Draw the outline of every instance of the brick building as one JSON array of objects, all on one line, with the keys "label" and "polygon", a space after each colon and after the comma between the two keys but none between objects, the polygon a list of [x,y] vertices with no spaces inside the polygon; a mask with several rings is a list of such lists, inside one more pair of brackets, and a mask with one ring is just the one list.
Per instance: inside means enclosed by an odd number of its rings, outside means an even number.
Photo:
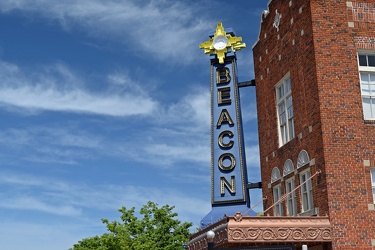
[{"label": "brick building", "polygon": [[331,241],[319,244],[315,243],[313,249],[375,249],[375,213],[374,209],[375,189],[375,0],[348,1],[344,0],[270,0],[266,11],[262,14],[259,38],[253,47],[254,67],[255,71],[261,169],[263,189],[265,215],[274,216],[328,216],[330,225]]},{"label": "brick building", "polygon": [[267,9],[262,13],[259,36],[253,47],[254,68],[255,74],[260,154],[264,216],[249,216],[239,213],[229,216],[191,236],[187,250],[202,250],[208,247],[207,231],[214,231],[213,243],[215,248],[238,249],[302,249],[304,244],[310,250],[375,249],[375,35],[375,0],[270,0]]}]

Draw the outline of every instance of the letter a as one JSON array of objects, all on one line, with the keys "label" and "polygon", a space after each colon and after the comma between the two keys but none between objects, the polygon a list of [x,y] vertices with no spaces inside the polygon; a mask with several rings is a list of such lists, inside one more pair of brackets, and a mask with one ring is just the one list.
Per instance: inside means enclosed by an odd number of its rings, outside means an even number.
[{"label": "letter a", "polygon": [[223,109],[221,112],[220,116],[217,123],[217,128],[220,128],[223,123],[227,123],[231,126],[235,125],[234,124],[233,121],[231,117],[226,109]]}]

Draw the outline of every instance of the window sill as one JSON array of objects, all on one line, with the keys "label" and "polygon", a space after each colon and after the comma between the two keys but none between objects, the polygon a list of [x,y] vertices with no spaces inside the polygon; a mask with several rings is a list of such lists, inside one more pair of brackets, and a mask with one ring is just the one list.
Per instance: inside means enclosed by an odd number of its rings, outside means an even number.
[{"label": "window sill", "polygon": [[314,208],[309,210],[298,214],[298,216],[318,216],[319,214],[319,208]]}]

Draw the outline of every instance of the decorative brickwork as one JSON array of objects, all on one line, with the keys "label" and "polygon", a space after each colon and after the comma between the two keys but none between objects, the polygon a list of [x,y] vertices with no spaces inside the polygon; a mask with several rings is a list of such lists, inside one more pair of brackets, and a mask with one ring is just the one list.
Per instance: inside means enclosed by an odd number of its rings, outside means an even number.
[{"label": "decorative brickwork", "polygon": [[324,228],[314,228],[310,227],[306,228],[293,227],[289,228],[283,227],[256,227],[254,228],[232,228],[229,232],[229,239],[235,241],[248,241],[265,242],[265,241],[277,243],[281,241],[292,242],[298,242],[302,241],[307,242],[316,240],[323,241],[331,241],[330,229]]},{"label": "decorative brickwork", "polygon": [[188,250],[202,250],[207,249],[207,239],[206,235],[208,230],[215,231],[214,243],[216,248],[222,248],[238,246],[260,246],[273,244],[278,245],[287,243],[291,244],[300,245],[302,241],[305,245],[308,242],[317,245],[327,242],[331,242],[331,229],[328,217],[264,217],[242,216],[239,212],[235,216],[227,218],[192,236],[188,246]]},{"label": "decorative brickwork", "polygon": [[352,12],[353,20],[353,21],[360,22],[370,22],[375,23],[375,5],[373,2],[353,1],[352,3],[351,1],[351,6],[350,5],[347,7],[351,7]]},{"label": "decorative brickwork", "polygon": [[354,39],[356,48],[359,49],[368,49],[375,50],[375,37],[355,37]]}]

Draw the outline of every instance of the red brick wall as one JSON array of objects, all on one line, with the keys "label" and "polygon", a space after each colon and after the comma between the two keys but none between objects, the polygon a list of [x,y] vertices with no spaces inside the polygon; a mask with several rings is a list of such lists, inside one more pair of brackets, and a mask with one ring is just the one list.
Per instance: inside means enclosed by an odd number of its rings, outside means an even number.
[{"label": "red brick wall", "polygon": [[[375,3],[375,0],[348,3],[342,0],[272,0],[269,5],[269,14],[262,18],[259,40],[253,48],[257,97],[261,168],[263,187],[263,195],[268,197],[264,204],[264,210],[273,205],[272,190],[267,186],[270,182],[272,169],[278,167],[282,176],[284,162],[288,159],[292,160],[296,168],[298,155],[301,150],[306,150],[313,162],[310,168],[312,174],[319,170],[323,172],[312,179],[314,206],[319,208],[320,215],[329,215],[333,230],[333,249],[371,249],[371,240],[375,238],[375,211],[368,210],[368,203],[373,205],[370,174],[370,167],[374,163],[367,164],[369,160],[375,159],[375,130],[374,125],[364,121],[363,117],[357,61],[357,49],[375,49],[375,8],[373,17],[369,4],[367,9],[357,8],[358,3]],[[275,87],[281,78],[290,71],[295,122],[295,138],[283,146],[279,148]],[[273,25],[276,10],[282,15],[278,31]],[[300,194],[298,189],[297,194],[298,211],[301,211]],[[281,181],[283,191],[285,191],[284,181]],[[296,186],[300,183],[296,174]]]}]

